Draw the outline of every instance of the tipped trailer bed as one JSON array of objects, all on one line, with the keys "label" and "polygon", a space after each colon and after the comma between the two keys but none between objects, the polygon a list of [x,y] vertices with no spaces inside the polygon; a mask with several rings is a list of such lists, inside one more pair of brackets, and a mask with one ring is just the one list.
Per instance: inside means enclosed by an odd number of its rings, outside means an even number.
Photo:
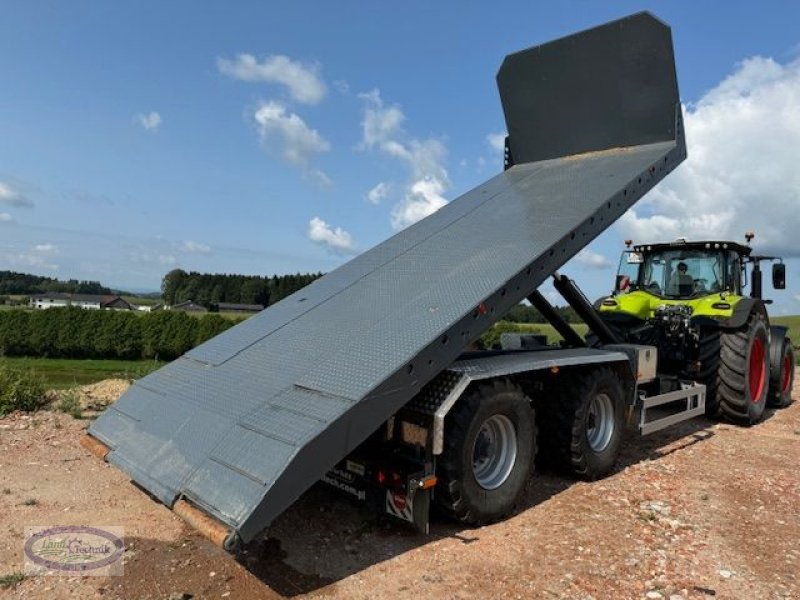
[{"label": "tipped trailer bed", "polygon": [[[254,538],[320,478],[363,498],[353,479],[402,475],[402,482],[378,482],[394,492],[375,496],[387,511],[424,527],[442,445],[445,399],[454,403],[471,382],[487,377],[600,363],[628,365],[635,389],[636,367],[624,351],[581,348],[512,352],[470,358],[463,353],[483,333],[615,221],[686,157],[670,30],[648,13],[642,13],[505,57],[497,78],[508,130],[505,171],[303,289],[140,380],[88,428],[87,446],[129,475],[138,484],[228,549]],[[395,451],[385,471],[374,454],[365,463],[347,458],[375,443],[407,442],[416,435],[416,452],[402,457]]]}]

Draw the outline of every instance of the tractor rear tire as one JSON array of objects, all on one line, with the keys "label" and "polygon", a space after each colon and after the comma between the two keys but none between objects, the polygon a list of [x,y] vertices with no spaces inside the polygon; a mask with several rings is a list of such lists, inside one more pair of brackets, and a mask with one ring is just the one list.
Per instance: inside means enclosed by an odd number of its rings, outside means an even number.
[{"label": "tractor rear tire", "polygon": [[720,340],[720,357],[717,375],[717,398],[721,414],[734,421],[746,425],[751,425],[760,421],[763,417],[769,391],[769,333],[764,319],[759,313],[753,313],[744,327],[735,331],[723,331]]},{"label": "tractor rear tire", "polygon": [[602,477],[612,470],[617,458],[624,432],[625,394],[619,375],[608,367],[583,371],[565,376],[556,397],[539,402],[541,442],[546,454],[546,462],[551,466],[584,479],[592,480]]},{"label": "tractor rear tire", "polygon": [[780,342],[782,346],[780,355],[780,369],[775,369],[771,376],[770,394],[768,400],[769,407],[784,408],[788,406],[792,403],[792,392],[794,380],[795,360],[795,352],[790,340],[784,337]]},{"label": "tractor rear tire", "polygon": [[477,525],[496,521],[506,516],[514,509],[529,480],[536,451],[536,431],[534,410],[530,399],[515,385],[508,380],[500,379],[478,386],[461,398],[445,419],[444,446],[437,468],[438,483],[435,492],[435,502],[447,515],[465,524]]}]

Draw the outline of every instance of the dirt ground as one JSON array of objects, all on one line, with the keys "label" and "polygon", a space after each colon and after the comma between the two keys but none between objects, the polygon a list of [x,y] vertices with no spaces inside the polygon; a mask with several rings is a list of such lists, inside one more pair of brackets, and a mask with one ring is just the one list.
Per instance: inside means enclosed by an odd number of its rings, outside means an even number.
[{"label": "dirt ground", "polygon": [[251,544],[236,560],[185,526],[182,520],[130,483],[122,473],[87,453],[77,442],[88,422],[56,411],[0,418],[0,577],[23,569],[23,530],[26,525],[71,525],[122,526],[125,530],[125,575],[118,577],[30,577],[12,588],[0,589],[0,598],[165,599],[212,598],[249,599],[292,597],[327,598],[568,598],[572,599],[685,598],[771,599],[800,597],[800,401],[785,410],[770,412],[765,422],[748,429],[699,419],[644,439],[630,438],[614,475],[594,483],[577,482],[552,474],[536,474],[517,513],[503,523],[467,530],[435,517],[429,537],[383,520],[318,484],[275,522],[266,541]]}]

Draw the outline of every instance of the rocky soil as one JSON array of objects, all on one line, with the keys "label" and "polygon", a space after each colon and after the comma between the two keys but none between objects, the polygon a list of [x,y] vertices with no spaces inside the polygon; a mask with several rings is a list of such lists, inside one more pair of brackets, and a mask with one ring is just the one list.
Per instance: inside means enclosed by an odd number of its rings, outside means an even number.
[{"label": "rocky soil", "polygon": [[[182,520],[130,483],[122,473],[88,454],[77,442],[89,422],[57,411],[0,418],[0,577],[23,570],[23,530],[26,525],[87,524],[125,527],[125,575],[118,577],[30,577],[0,590],[1,598],[172,599],[203,598],[475,598],[666,599],[691,598],[772,599],[800,597],[800,403],[771,413],[763,423],[748,429],[699,419],[644,439],[629,439],[615,474],[597,483],[576,482],[548,472],[534,476],[518,513],[502,523],[466,530],[435,517],[430,536],[423,536],[379,518],[322,486],[314,487],[275,523],[267,540],[249,545],[237,559],[228,555],[187,527]],[[124,389],[124,384],[105,382],[82,397],[82,408],[97,409]]]}]

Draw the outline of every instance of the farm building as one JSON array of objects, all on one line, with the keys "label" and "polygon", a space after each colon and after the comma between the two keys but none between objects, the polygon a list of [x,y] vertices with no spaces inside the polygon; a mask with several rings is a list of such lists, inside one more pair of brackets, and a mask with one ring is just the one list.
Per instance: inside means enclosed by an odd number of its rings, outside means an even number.
[{"label": "farm building", "polygon": [[86,309],[134,310],[132,305],[119,296],[115,295],[76,294],[52,292],[31,296],[29,306],[36,309],[44,309],[60,307],[74,306]]}]

